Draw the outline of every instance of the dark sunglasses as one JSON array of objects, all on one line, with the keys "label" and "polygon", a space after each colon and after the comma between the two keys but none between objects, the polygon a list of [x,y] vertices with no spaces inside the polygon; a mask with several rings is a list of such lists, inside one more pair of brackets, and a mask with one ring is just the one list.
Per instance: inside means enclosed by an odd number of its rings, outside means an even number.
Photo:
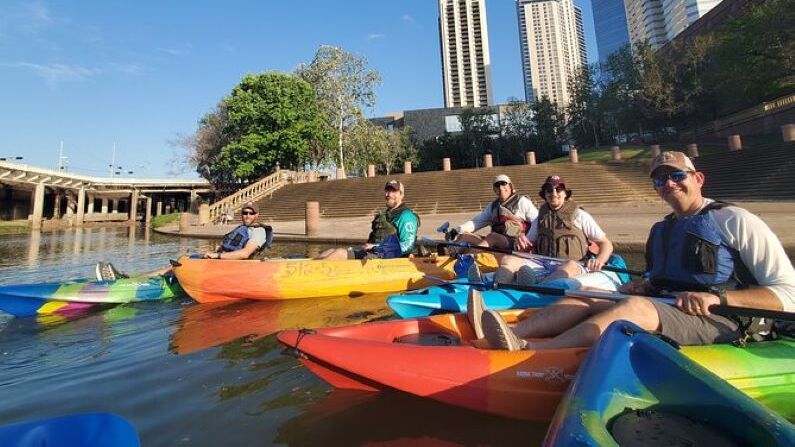
[{"label": "dark sunglasses", "polygon": [[258,213],[251,211],[244,211],[240,214],[245,215],[255,215]]},{"label": "dark sunglasses", "polygon": [[669,179],[676,183],[680,183],[686,180],[689,172],[679,170],[668,173],[655,175],[652,179],[654,186],[658,188],[662,187],[666,184]]},{"label": "dark sunglasses", "polygon": [[499,187],[507,185],[508,183],[504,181],[498,181],[493,184],[494,187]]},{"label": "dark sunglasses", "polygon": [[553,187],[552,185],[545,185],[542,190],[546,193],[551,193],[554,189],[554,191],[561,192],[565,191],[565,186],[558,185]]}]

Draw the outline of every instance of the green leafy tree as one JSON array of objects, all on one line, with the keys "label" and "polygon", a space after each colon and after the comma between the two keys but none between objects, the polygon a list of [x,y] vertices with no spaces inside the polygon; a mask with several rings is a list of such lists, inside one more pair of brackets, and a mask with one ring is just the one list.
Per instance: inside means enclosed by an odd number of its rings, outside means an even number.
[{"label": "green leafy tree", "polygon": [[[340,48],[324,45],[318,49],[312,62],[298,67],[295,73],[312,85],[321,111],[325,117],[329,131],[334,133],[337,141],[335,154],[324,153],[323,161],[334,159],[338,167],[344,169],[346,156],[344,143],[347,130],[352,129],[363,116],[362,108],[374,107],[376,100],[375,87],[381,83],[381,75],[375,70],[369,69],[365,58],[359,57]],[[317,149],[323,145],[316,145]]]},{"label": "green leafy tree", "polygon": [[462,111],[459,117],[461,125],[461,132],[459,139],[463,151],[468,159],[467,167],[476,167],[480,166],[481,157],[485,152],[489,151],[490,136],[498,132],[491,117],[491,112],[486,109],[476,109],[472,107],[465,107]]},{"label": "green leafy tree", "polygon": [[532,109],[535,125],[535,130],[537,138],[541,161],[547,160],[555,157],[559,154],[561,145],[563,142],[565,131],[565,118],[563,113],[556,104],[544,96],[538,100],[532,105]]}]

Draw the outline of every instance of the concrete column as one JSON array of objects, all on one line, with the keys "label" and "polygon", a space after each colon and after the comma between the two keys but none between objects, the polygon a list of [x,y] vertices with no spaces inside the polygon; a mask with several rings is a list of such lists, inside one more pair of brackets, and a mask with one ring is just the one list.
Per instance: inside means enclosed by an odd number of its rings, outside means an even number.
[{"label": "concrete column", "polygon": [[72,218],[73,215],[76,209],[75,202],[75,200],[68,190],[65,193],[67,203],[65,215],[66,218]]},{"label": "concrete column", "polygon": [[611,149],[611,157],[613,161],[619,161],[622,159],[621,156],[621,150],[619,146],[612,146]]},{"label": "concrete column", "polygon": [[80,187],[78,191],[77,202],[76,218],[75,225],[79,227],[83,225],[84,221],[85,199],[86,196],[84,187]]},{"label": "concrete column", "polygon": [[369,178],[375,177],[375,165],[373,164],[369,164],[367,168],[367,177],[371,177]]},{"label": "concrete column", "polygon": [[493,163],[492,154],[484,154],[483,159],[483,164],[485,168],[489,168],[493,167]]},{"label": "concrete column", "polygon": [[156,203],[155,215],[157,215],[158,216],[163,214],[163,202],[160,200],[159,199]]},{"label": "concrete column", "polygon": [[137,221],[137,209],[139,194],[139,190],[134,188],[130,196],[129,209],[129,225],[135,225]]},{"label": "concrete column", "polygon": [[318,173],[315,171],[310,171],[308,174],[307,182],[317,182],[318,180]]},{"label": "concrete column", "polygon": [[88,194],[88,201],[87,214],[91,215],[94,213],[95,197],[93,194]]},{"label": "concrete column", "polygon": [[339,180],[345,179],[345,173],[343,169],[341,168],[337,168],[336,171],[336,179]]},{"label": "concrete column", "polygon": [[109,199],[110,204],[111,208],[111,212],[115,214],[116,213],[118,212],[119,199]]},{"label": "concrete column", "polygon": [[58,220],[61,216],[61,197],[62,192],[60,190],[56,189],[55,190],[53,210],[53,218]]},{"label": "concrete column", "polygon": [[688,156],[692,158],[695,158],[699,156],[697,144],[693,143],[687,145],[687,148]]},{"label": "concrete column", "polygon": [[782,136],[784,142],[790,142],[795,141],[795,124],[786,124],[781,126]]},{"label": "concrete column", "polygon": [[179,229],[180,233],[187,231],[190,227],[190,214],[185,212],[183,212],[180,216],[179,225]]},{"label": "concrete column", "polygon": [[103,214],[107,214],[108,212],[108,201],[109,199],[105,197],[104,196],[101,200],[101,213]]},{"label": "concrete column", "polygon": [[526,163],[529,165],[535,165],[536,163],[536,155],[534,151],[529,151],[525,153],[526,157]]},{"label": "concrete column", "polygon": [[412,165],[410,161],[405,161],[404,164],[404,168],[403,170],[404,174],[411,174],[412,172]]},{"label": "concrete column", "polygon": [[196,213],[197,211],[197,202],[198,196],[195,190],[191,190],[190,193],[190,202],[188,208],[191,213]]},{"label": "concrete column", "polygon": [[576,148],[571,148],[570,151],[569,156],[571,164],[572,163],[578,163],[578,152]]},{"label": "concrete column", "polygon": [[651,156],[654,157],[658,156],[661,152],[660,146],[659,144],[655,144],[650,146]]},{"label": "concrete column", "polygon": [[151,223],[152,215],[152,198],[150,197],[146,197],[145,212],[145,222],[147,225]]},{"label": "concrete column", "polygon": [[[37,183],[34,191],[33,196],[34,203],[31,224],[31,228],[34,230],[40,230],[42,225],[42,221],[44,202],[44,196],[45,188],[43,183]],[[38,253],[38,244],[36,247]]]},{"label": "concrete column", "polygon": [[198,215],[199,225],[206,225],[210,223],[209,203],[200,203],[198,210]]},{"label": "concrete column", "polygon": [[314,236],[318,234],[320,220],[319,201],[306,201],[305,220],[305,236]]},{"label": "concrete column", "polygon": [[734,134],[730,136],[729,135],[728,140],[729,150],[732,151],[737,151],[742,150],[742,145],[741,136],[738,134]]},{"label": "concrete column", "polygon": [[450,171],[451,169],[451,162],[450,158],[443,158],[442,161],[442,170],[445,171]]}]

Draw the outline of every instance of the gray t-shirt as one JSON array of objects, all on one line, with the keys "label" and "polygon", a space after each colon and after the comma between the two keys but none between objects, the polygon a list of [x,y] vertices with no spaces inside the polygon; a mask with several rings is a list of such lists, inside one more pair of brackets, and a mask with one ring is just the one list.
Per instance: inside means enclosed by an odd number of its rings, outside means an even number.
[{"label": "gray t-shirt", "polygon": [[258,248],[262,247],[266,244],[267,240],[267,233],[264,227],[248,227],[249,241],[252,241],[256,243]]}]

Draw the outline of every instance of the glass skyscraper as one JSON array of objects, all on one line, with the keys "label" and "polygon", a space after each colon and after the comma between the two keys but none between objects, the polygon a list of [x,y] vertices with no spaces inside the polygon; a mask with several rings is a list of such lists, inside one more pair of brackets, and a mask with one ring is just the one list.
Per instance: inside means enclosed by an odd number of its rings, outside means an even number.
[{"label": "glass skyscraper", "polygon": [[592,0],[592,6],[599,59],[599,64],[604,66],[609,55],[630,42],[630,38],[628,28],[624,4],[624,0]]}]

